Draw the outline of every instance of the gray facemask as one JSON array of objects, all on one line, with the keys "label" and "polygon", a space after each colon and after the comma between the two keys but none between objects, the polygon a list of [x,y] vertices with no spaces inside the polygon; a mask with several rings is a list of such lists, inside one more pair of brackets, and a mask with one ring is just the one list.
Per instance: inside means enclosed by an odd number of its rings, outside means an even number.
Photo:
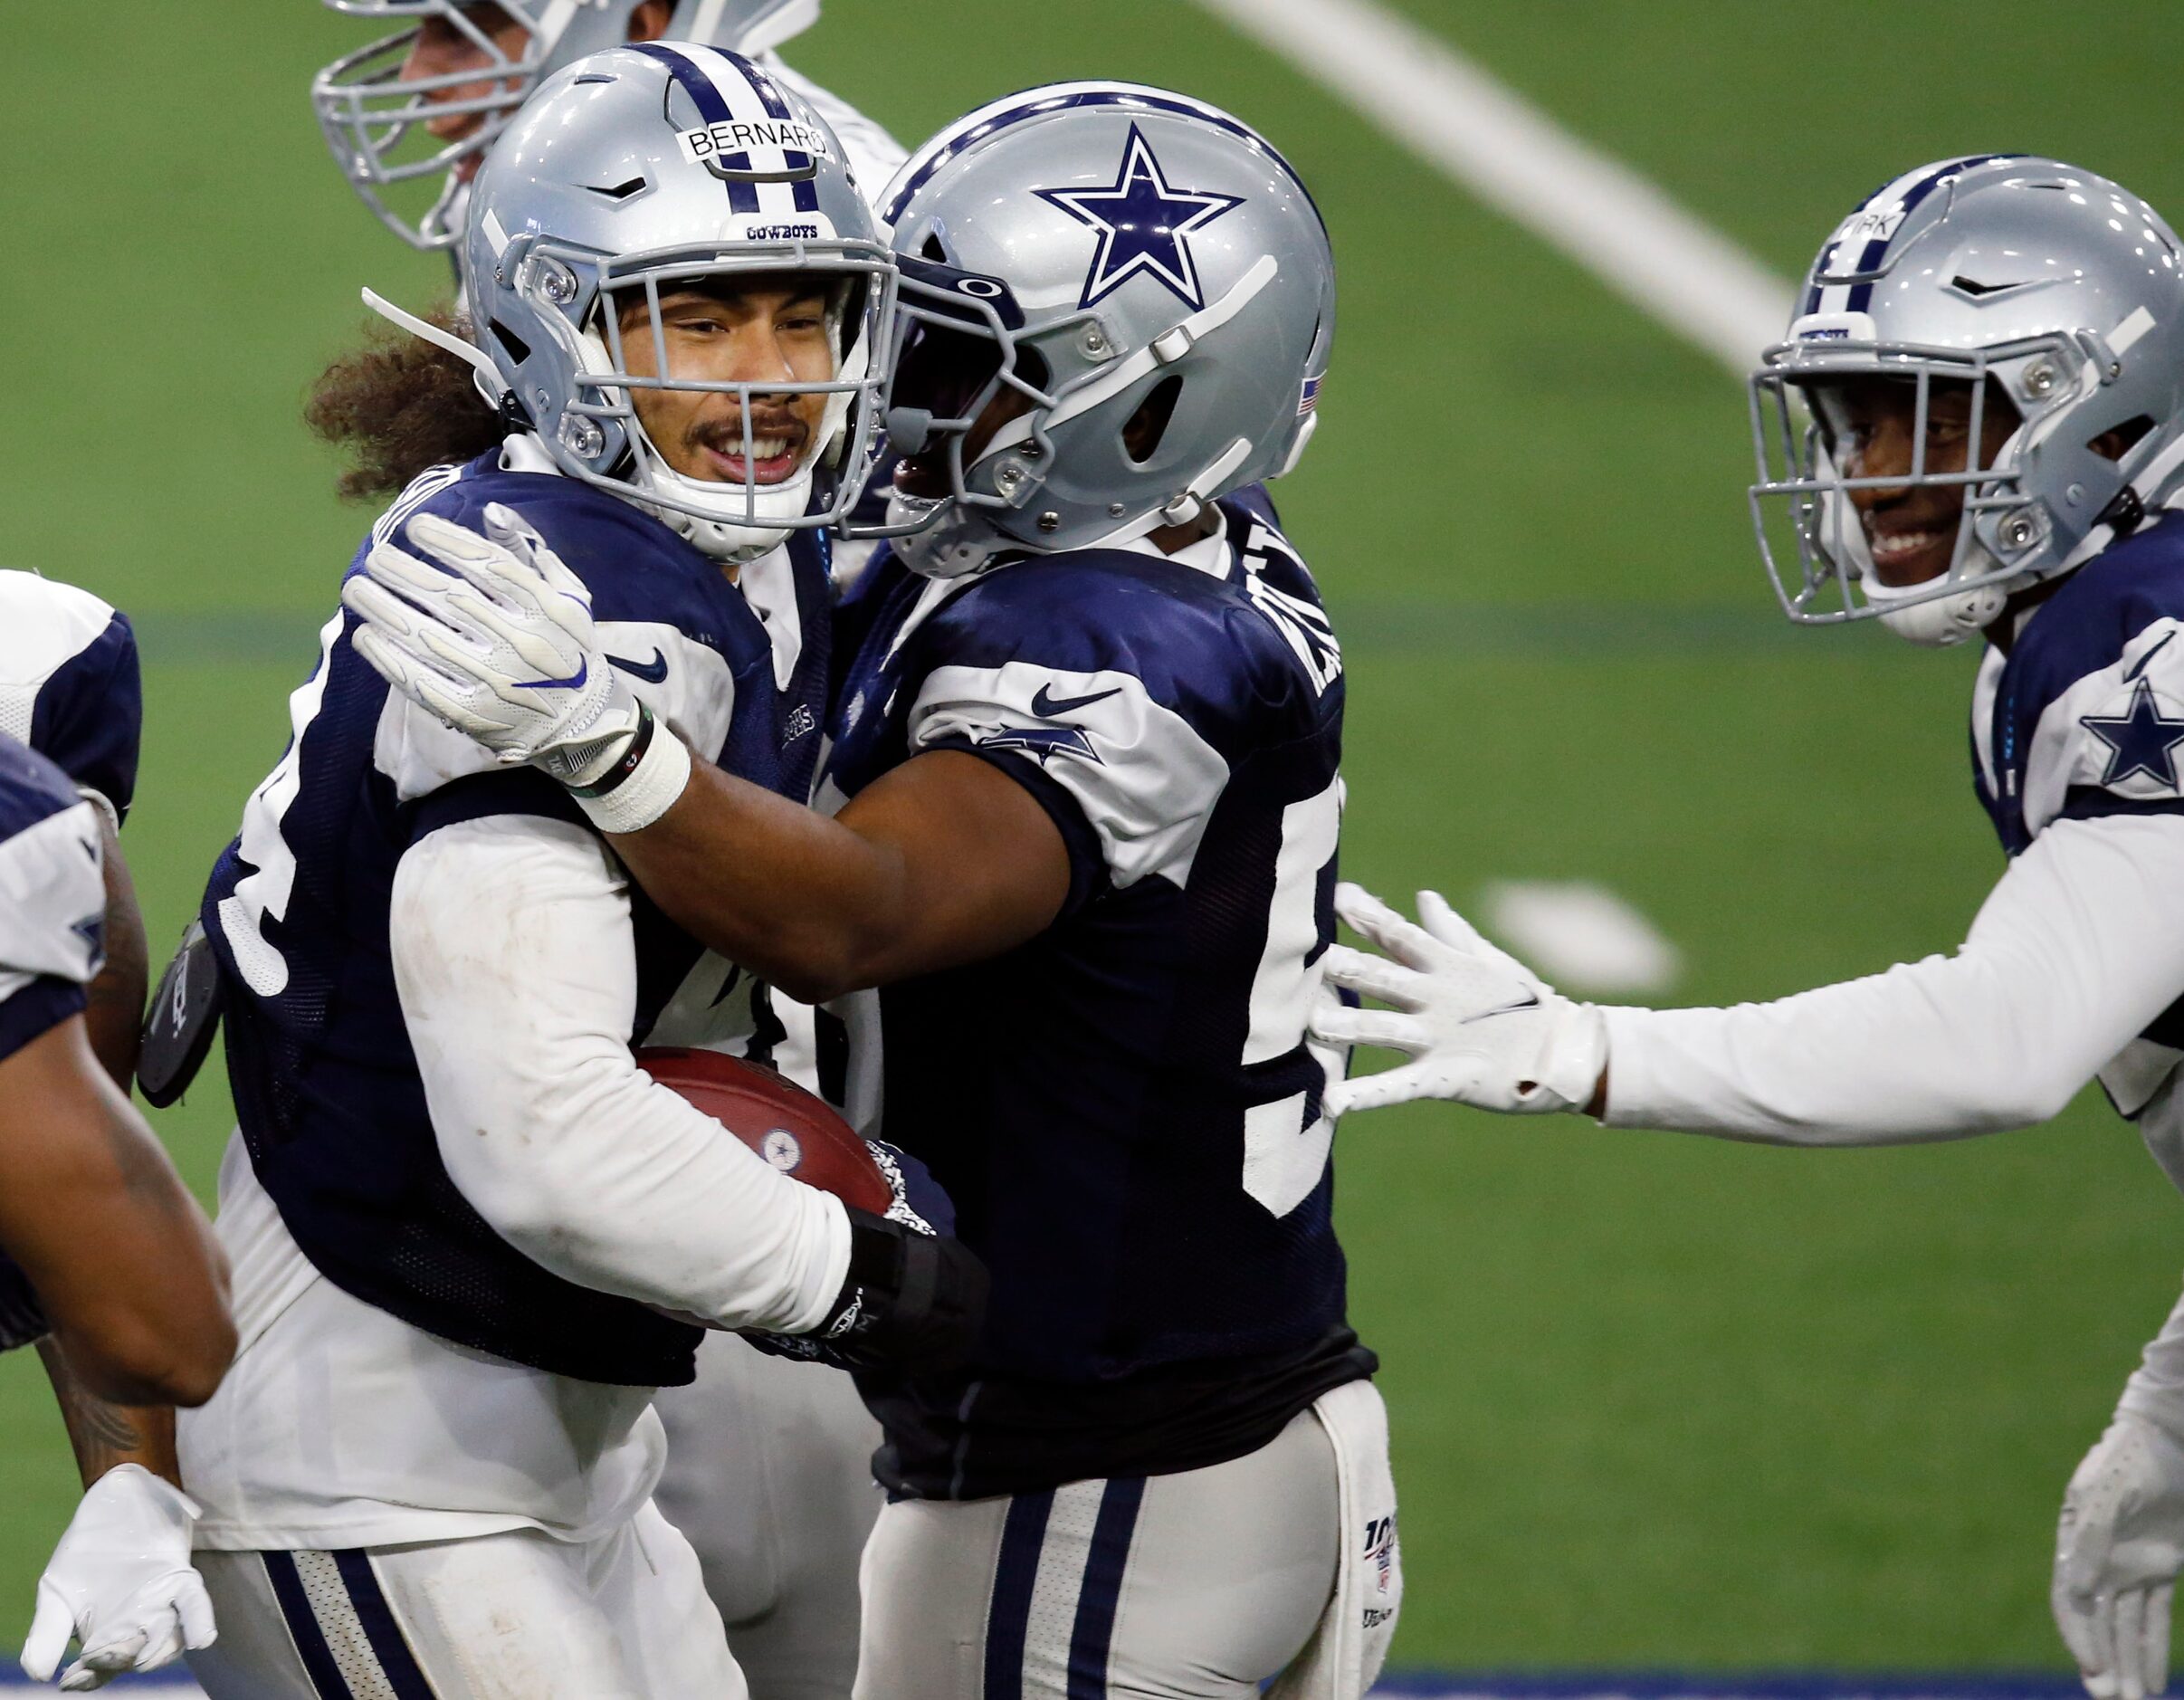
[{"label": "gray facemask", "polygon": [[[391,32],[323,67],[312,80],[311,102],[335,163],[362,201],[396,234],[421,250],[448,249],[460,244],[467,177],[537,83],[583,56],[626,43],[639,0],[321,0],[332,12],[387,25]],[[819,15],[820,0],[675,0],[664,33],[671,40],[731,48],[749,55],[767,51],[808,27]],[[437,75],[405,75],[413,51],[425,30],[444,33],[463,48],[466,68]],[[425,126],[436,119],[480,119],[471,133],[445,142],[431,136]]]},{"label": "gray facemask", "polygon": [[[1791,619],[1821,625],[1874,616],[1915,642],[1957,643],[1993,620],[2012,592],[2073,568],[2160,502],[2173,484],[2184,428],[2184,278],[2177,237],[2152,209],[2114,183],[2048,158],[1991,156],[1941,162],[1893,180],[1838,225],[1810,270],[1788,339],[1769,350],[1750,383],[1759,476],[1750,492],[1755,530],[1779,600]],[[1889,587],[1877,576],[1855,493],[1947,486],[1964,492],[1947,570],[1915,586]],[[1912,419],[1909,471],[1856,477],[1837,401],[1853,385],[1900,382]],[[1930,466],[1932,414],[1942,396],[1970,394],[1969,440],[1951,468]],[[1983,466],[1977,453],[1996,405],[2014,415],[2008,436]],[[2113,457],[2093,445],[2129,443]]]}]

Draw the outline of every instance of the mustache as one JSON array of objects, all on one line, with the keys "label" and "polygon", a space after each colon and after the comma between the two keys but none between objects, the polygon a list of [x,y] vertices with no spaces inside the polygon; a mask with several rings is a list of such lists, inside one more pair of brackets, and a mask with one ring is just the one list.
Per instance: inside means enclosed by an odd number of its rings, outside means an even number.
[{"label": "mustache", "polygon": [[[694,422],[685,433],[685,442],[691,446],[706,448],[723,454],[740,454],[744,451],[746,434],[743,415],[729,418]],[[810,431],[803,420],[792,410],[775,411],[762,408],[750,413],[748,435],[751,440],[770,436],[788,437],[793,448],[800,448]]]}]

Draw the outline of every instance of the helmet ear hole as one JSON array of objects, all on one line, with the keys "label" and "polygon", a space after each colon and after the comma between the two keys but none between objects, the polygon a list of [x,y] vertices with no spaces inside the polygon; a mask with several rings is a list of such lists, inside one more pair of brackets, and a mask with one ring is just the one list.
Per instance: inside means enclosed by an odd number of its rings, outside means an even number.
[{"label": "helmet ear hole", "polygon": [[2112,461],[2119,462],[2155,427],[2151,415],[2141,414],[2091,438],[2086,445],[2092,452]]},{"label": "helmet ear hole", "polygon": [[1133,464],[1142,466],[1153,460],[1173,417],[1183,384],[1181,374],[1167,376],[1149,392],[1122,428],[1123,449]]}]

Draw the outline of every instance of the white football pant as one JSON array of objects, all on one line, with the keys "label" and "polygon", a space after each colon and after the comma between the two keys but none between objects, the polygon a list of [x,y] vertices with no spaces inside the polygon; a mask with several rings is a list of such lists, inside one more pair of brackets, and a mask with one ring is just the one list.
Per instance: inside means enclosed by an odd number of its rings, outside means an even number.
[{"label": "white football pant", "polygon": [[730,1333],[710,1332],[699,1351],[695,1383],[662,1390],[654,1401],[668,1435],[667,1462],[653,1501],[695,1548],[708,1591],[726,1621],[729,1641],[755,1700],[849,1700],[857,1661],[860,1556],[882,1500],[870,1466],[882,1436],[846,1372],[763,1354]]},{"label": "white football pant", "polygon": [[649,1503],[628,1523],[594,1542],[576,1546],[528,1529],[443,1542],[335,1552],[200,1552],[195,1555],[216,1613],[218,1641],[188,1657],[191,1669],[212,1700],[747,1700],[747,1690],[702,1586],[696,1554]]},{"label": "white football pant", "polygon": [[903,1501],[884,1507],[864,1553],[864,1640],[854,1694],[866,1700],[1257,1700],[1263,1682],[1285,1669],[1312,1638],[1334,1591],[1342,1531],[1335,1449],[1319,1418],[1308,1409],[1258,1451],[1219,1466],[1175,1475],[1074,1483],[1047,1492],[968,1502]]}]

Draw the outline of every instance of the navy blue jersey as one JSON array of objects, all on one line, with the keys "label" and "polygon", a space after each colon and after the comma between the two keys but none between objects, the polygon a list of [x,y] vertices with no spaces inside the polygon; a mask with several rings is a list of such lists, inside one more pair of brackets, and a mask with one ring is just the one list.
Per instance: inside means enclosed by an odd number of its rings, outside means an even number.
[{"label": "navy blue jersey", "polygon": [[1323,1062],[1303,1036],[1318,959],[1332,937],[1343,685],[1339,648],[1309,573],[1259,508],[1230,503],[1225,534],[1183,559],[1086,550],[1002,565],[966,582],[894,581],[847,680],[820,801],[834,805],[923,750],[958,750],[997,765],[1042,803],[1068,846],[1072,880],[1063,912],[1041,936],[1000,958],[869,993],[852,1012],[851,1111],[928,1162],[957,1202],[959,1231],[994,1274],[988,1326],[977,1361],[960,1375],[910,1382],[867,1377],[864,1392],[888,1433],[878,1467],[892,1489],[968,1498],[1092,1477],[1200,1467],[1256,1448],[1320,1393],[1374,1367],[1345,1324],[1344,1262],[1331,1227],[1331,1125],[1319,1114]]},{"label": "navy blue jersey", "polygon": [[802,801],[809,796],[826,727],[831,685],[833,616],[829,541],[823,532],[795,531],[782,549],[741,569],[740,587],[765,625],[775,647],[781,788]]},{"label": "navy blue jersey", "polygon": [[[2184,517],[2172,514],[2112,545],[2071,574],[2036,610],[2008,647],[1989,646],[1975,686],[1971,737],[1975,788],[2008,855],[2020,855],[2052,821],[2116,814],[2184,812],[2179,762],[2184,752]],[[2171,1049],[2184,1049],[2184,1001],[2159,1017],[2142,1036]]]},{"label": "navy blue jersey", "polygon": [[91,593],[29,573],[0,570],[0,734],[10,735],[53,761],[79,788],[104,798],[118,820],[125,818],[133,799],[140,745],[142,706],[138,655],[129,620]]},{"label": "navy blue jersey", "polygon": [[[442,1165],[392,975],[387,917],[396,867],[406,847],[441,826],[492,814],[583,818],[558,785],[527,769],[510,770],[395,693],[351,648],[352,618],[339,613],[324,627],[319,664],[291,699],[292,743],[248,805],[241,835],[217,864],[202,915],[223,969],[227,1062],[240,1123],[257,1175],[310,1262],[343,1289],[435,1334],[536,1367],[587,1380],[648,1386],[688,1380],[698,1331],[634,1302],[571,1285],[529,1261],[496,1236],[454,1189]],[[588,587],[606,654],[664,722],[726,770],[776,789],[781,785],[772,653],[762,624],[717,565],[630,504],[571,479],[504,471],[491,455],[420,477],[374,530],[381,537],[418,511],[476,527],[490,501],[517,509]],[[637,1042],[694,1043],[758,1036],[765,1012],[749,982],[633,893],[638,983]]]},{"label": "navy blue jersey", "polygon": [[[0,1064],[86,1007],[85,988],[100,964],[104,898],[98,826],[66,773],[10,737],[0,735]],[[42,1310],[22,1271],[0,1250],[0,1351],[20,1346],[47,1332]]]},{"label": "navy blue jersey", "polygon": [[2110,547],[2069,576],[2033,614],[2008,648],[1989,647],[1975,687],[1972,731],[1975,787],[2007,853],[2014,857],[2055,819],[2184,809],[2177,749],[2184,738],[2184,515],[2169,515]]}]

